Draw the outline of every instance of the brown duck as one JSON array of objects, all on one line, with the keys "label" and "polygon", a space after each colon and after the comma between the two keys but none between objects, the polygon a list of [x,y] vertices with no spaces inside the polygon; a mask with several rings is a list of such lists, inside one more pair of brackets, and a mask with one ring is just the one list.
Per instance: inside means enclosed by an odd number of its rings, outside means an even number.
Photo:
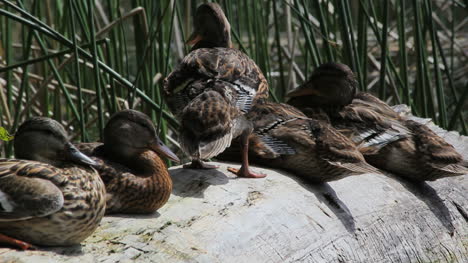
[{"label": "brown duck", "polygon": [[[313,182],[325,182],[338,180],[347,176],[365,173],[379,173],[377,169],[367,163],[355,144],[324,121],[311,119],[295,108],[290,105],[270,102],[262,100],[253,106],[247,117],[254,125],[254,132],[251,136],[249,149],[252,161],[269,167],[279,168],[290,171]],[[234,145],[221,156],[222,159],[232,160],[233,153],[239,151]]]},{"label": "brown duck", "polygon": [[97,172],[89,166],[97,163],[80,152],[68,141],[66,132],[60,124],[52,119],[41,117],[35,117],[25,122],[19,127],[14,139],[15,153],[17,159],[0,159],[0,242],[10,244],[25,249],[30,248],[31,244],[46,246],[66,246],[78,244],[94,232],[104,215],[105,209],[105,187]]},{"label": "brown duck", "polygon": [[106,213],[152,213],[164,205],[169,199],[172,189],[172,182],[165,164],[160,156],[166,157],[174,161],[180,161],[175,154],[171,152],[169,148],[163,144],[156,134],[156,130],[148,116],[143,113],[133,110],[124,110],[113,115],[109,120],[104,129],[104,143],[85,143],[77,144],[77,148],[94,159],[99,164],[96,168],[104,182],[107,190],[107,206]]},{"label": "brown duck", "polygon": [[416,180],[434,180],[444,177],[468,174],[468,169],[462,166],[462,156],[448,143],[424,125],[401,116],[385,103],[368,93],[360,92],[356,94],[357,81],[352,71],[346,65],[338,63],[327,63],[318,67],[307,82],[289,94],[290,99],[288,103],[298,108],[311,117],[326,116],[332,124],[336,128],[356,143],[369,163],[379,168]]},{"label": "brown duck", "polygon": [[195,15],[194,31],[188,42],[193,45],[192,50],[165,80],[165,89],[167,102],[171,110],[181,121],[180,139],[182,148],[192,160],[192,164],[184,167],[191,168],[215,168],[214,166],[203,163],[202,161],[216,156],[229,147],[233,138],[240,137],[242,152],[242,165],[236,174],[243,177],[262,177],[266,175],[253,173],[249,168],[248,157],[248,138],[253,129],[252,124],[244,118],[258,99],[268,97],[268,84],[260,69],[249,57],[237,49],[231,48],[230,25],[219,5],[212,3],[199,5]]}]

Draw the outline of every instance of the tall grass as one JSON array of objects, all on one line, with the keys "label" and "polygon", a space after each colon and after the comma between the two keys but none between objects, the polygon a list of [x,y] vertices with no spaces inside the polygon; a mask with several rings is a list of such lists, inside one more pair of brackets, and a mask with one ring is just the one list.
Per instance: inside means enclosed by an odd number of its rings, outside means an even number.
[{"label": "tall grass", "polygon": [[[100,139],[103,126],[111,113],[126,108],[134,108],[148,113],[157,125],[162,139],[177,149],[178,123],[167,109],[162,98],[162,80],[184,56],[188,49],[184,43],[191,31],[192,16],[196,8],[202,1],[163,0],[155,1],[133,0],[122,1],[24,0],[10,1],[0,0],[0,125],[12,133],[23,120],[34,115],[50,116],[62,122],[67,127],[74,141],[92,141]],[[373,1],[369,0],[285,0],[239,1],[219,0],[231,23],[234,45],[245,52],[258,63],[270,83],[272,100],[283,101],[286,92],[302,82],[318,64],[328,61],[339,61],[350,65],[359,77],[359,89],[373,93],[392,104],[405,103],[411,106],[415,114],[431,118],[444,128],[455,129],[467,135],[468,55],[467,5],[461,1],[415,0],[410,1],[396,0]],[[0,142],[2,156],[11,156],[11,143]]]}]

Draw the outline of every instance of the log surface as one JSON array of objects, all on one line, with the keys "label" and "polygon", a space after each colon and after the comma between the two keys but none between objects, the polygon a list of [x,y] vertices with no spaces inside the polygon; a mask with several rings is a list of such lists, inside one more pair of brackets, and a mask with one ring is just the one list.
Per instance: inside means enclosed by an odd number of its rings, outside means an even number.
[{"label": "log surface", "polygon": [[[218,170],[186,170],[176,166],[170,170],[174,183],[174,191],[167,205],[154,214],[146,216],[120,215],[105,217],[97,231],[79,246],[64,248],[48,248],[24,252],[0,247],[0,262],[133,262],[224,262],[457,262],[468,262],[468,181],[465,175],[424,183],[413,183],[392,175],[364,174],[321,185],[312,185],[290,174],[281,171],[255,168],[269,175],[264,179],[248,179],[236,178],[226,171],[227,166],[240,166],[236,164],[221,164]],[[456,148],[468,160],[468,137],[459,136],[456,132],[448,132],[432,125],[430,126]]]}]

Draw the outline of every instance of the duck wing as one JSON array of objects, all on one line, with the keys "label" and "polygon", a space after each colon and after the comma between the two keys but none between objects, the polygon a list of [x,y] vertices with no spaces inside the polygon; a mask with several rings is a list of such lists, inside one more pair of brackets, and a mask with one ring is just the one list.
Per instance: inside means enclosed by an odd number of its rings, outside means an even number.
[{"label": "duck wing", "polygon": [[[264,98],[268,97],[268,84],[263,74],[253,60],[239,50],[230,48],[203,48],[195,50],[188,54],[170,75],[164,80],[164,87],[169,107],[174,112],[179,115],[184,107],[193,99],[207,89],[213,89],[213,84],[219,88],[218,83],[212,81],[221,81],[230,83],[229,87],[235,91],[233,100],[240,104],[238,108],[244,108],[243,101],[248,104],[259,98]],[[224,83],[220,86],[227,86]]]},{"label": "duck wing", "polygon": [[288,143],[289,139],[288,136],[284,136],[287,128],[290,122],[298,120],[309,119],[303,113],[294,107],[286,104],[269,102],[265,100],[259,100],[253,107],[251,111],[245,117],[254,124],[254,135],[251,139],[251,149],[263,158],[276,158],[282,155],[293,155],[298,152]]},{"label": "duck wing", "polygon": [[310,120],[309,125],[311,132],[315,138],[317,150],[317,155],[321,158],[328,161],[331,165],[349,170],[354,172],[363,173],[379,173],[376,168],[366,163],[364,157],[352,141],[351,141],[345,136],[336,130],[328,124],[321,121],[314,120]]},{"label": "duck wing", "polygon": [[374,111],[386,117],[394,119],[399,119],[400,117],[398,113],[391,107],[388,104],[369,93],[363,92],[358,92],[352,101],[352,104],[361,105],[373,110]]},{"label": "duck wing", "polygon": [[385,116],[364,105],[351,103],[353,104],[345,106],[338,114],[338,119],[333,121],[337,128],[352,139],[352,141],[358,145],[362,152],[369,153],[375,152],[387,145],[393,142],[406,138],[410,136],[410,131],[397,119]]},{"label": "duck wing", "polygon": [[[322,167],[334,167],[330,169],[343,169],[357,173],[363,173],[378,172],[378,170],[366,163],[363,156],[359,151],[353,142],[336,130],[326,122],[307,118],[297,114],[291,115],[287,118],[280,114],[280,116],[276,115],[276,120],[262,128],[256,128],[256,133],[268,148],[278,155],[306,155],[311,161],[315,158],[314,162],[322,163]],[[284,113],[289,112],[294,114],[294,110],[284,107],[283,109]],[[266,119],[269,119],[267,114]],[[313,150],[313,155],[310,154]]]},{"label": "duck wing", "polygon": [[0,162],[0,221],[12,221],[29,219],[29,218],[46,216],[54,213],[58,211],[62,208],[64,201],[64,196],[59,188],[64,182],[64,178],[60,175],[60,171],[54,167],[46,164],[31,161],[2,159]]},{"label": "duck wing", "polygon": [[405,124],[412,132],[417,152],[426,159],[425,161],[432,164],[437,165],[444,165],[457,164],[462,162],[463,160],[462,156],[457,152],[453,146],[448,143],[442,138],[436,134],[425,125],[419,123],[411,120],[406,120]]},{"label": "duck wing", "polygon": [[212,90],[208,90],[198,96],[185,107],[181,116],[181,145],[188,155],[194,157],[201,159],[207,159],[216,156],[229,146],[234,136],[233,129],[236,125],[235,120],[240,114],[239,110],[226,100],[219,92]]}]

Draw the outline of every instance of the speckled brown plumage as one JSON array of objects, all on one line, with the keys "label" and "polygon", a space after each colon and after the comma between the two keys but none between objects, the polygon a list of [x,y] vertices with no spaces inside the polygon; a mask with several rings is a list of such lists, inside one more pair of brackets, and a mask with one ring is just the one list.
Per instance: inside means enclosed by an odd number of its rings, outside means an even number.
[{"label": "speckled brown plumage", "polygon": [[[268,97],[268,84],[259,67],[246,55],[237,49],[231,48],[230,35],[230,25],[219,5],[212,3],[200,5],[195,15],[194,32],[188,42],[194,45],[191,51],[165,80],[164,85],[167,103],[172,112],[181,120],[181,145],[184,150],[193,160],[191,167],[211,167],[207,165],[200,164],[202,160],[208,159],[217,155],[230,145],[232,138],[242,136],[244,142],[252,129],[251,125],[245,120],[244,116],[258,100]],[[253,175],[248,173],[248,162],[243,154],[243,166],[241,174],[246,176]]]},{"label": "speckled brown plumage", "polygon": [[[92,162],[89,158],[85,157],[66,141],[67,136],[62,126],[53,120],[46,118],[36,117],[20,126],[15,136],[15,155],[19,158],[37,157],[47,163],[29,160],[7,159],[0,159],[0,233],[24,241],[38,245],[55,246],[65,246],[78,244],[91,234],[97,227],[105,212],[105,186],[97,173],[93,168],[77,163],[77,161]],[[23,244],[22,248],[26,249],[29,245]]]},{"label": "speckled brown plumage", "polygon": [[253,60],[239,50],[231,48],[200,48],[189,53],[169,76],[165,80],[165,89],[167,101],[170,108],[176,115],[180,115],[185,106],[198,95],[207,90],[211,90],[215,86],[222,87],[223,84],[230,88],[233,96],[230,100],[242,110],[247,110],[256,99],[264,98],[268,97],[268,84],[263,74]]},{"label": "speckled brown plumage", "polygon": [[411,132],[411,136],[407,138],[391,143],[374,154],[366,154],[366,159],[372,164],[381,168],[404,176],[414,180],[426,180],[430,181],[439,179],[445,177],[468,174],[468,168],[464,167],[462,157],[455,149],[455,148],[424,125],[411,120],[404,120],[405,125]]},{"label": "speckled brown plumage", "polygon": [[105,128],[104,136],[104,143],[85,143],[77,144],[77,148],[94,159],[99,164],[96,168],[105,184],[107,192],[107,206],[106,213],[152,213],[164,205],[169,199],[172,189],[172,182],[165,164],[158,154],[166,155],[177,161],[175,156],[167,147],[162,144],[156,135],[156,131],[149,117],[140,112],[132,110],[126,110],[115,114],[110,119]]},{"label": "speckled brown plumage", "polygon": [[[310,117],[315,117],[319,115],[325,115],[334,127],[356,143],[370,164],[385,170],[416,180],[435,180],[439,178],[464,174],[468,173],[467,169],[461,166],[461,157],[454,148],[424,125],[408,120],[396,112],[384,102],[368,93],[361,92],[356,93],[356,81],[353,72],[345,65],[337,63],[328,63],[318,67],[314,72],[310,80],[288,95],[292,98],[287,103],[297,107]],[[438,156],[443,156],[451,158],[438,158]],[[337,97],[341,98],[338,102]]]},{"label": "speckled brown plumage", "polygon": [[[250,155],[252,161],[271,167],[276,167],[291,171],[296,174],[315,182],[326,182],[340,179],[347,176],[373,172],[378,172],[376,168],[368,165],[354,143],[337,131],[326,122],[308,118],[297,109],[289,105],[263,101],[259,101],[246,116],[254,125],[254,132],[251,136],[250,143]],[[239,150],[234,146],[221,158],[232,159],[232,153]]]}]

